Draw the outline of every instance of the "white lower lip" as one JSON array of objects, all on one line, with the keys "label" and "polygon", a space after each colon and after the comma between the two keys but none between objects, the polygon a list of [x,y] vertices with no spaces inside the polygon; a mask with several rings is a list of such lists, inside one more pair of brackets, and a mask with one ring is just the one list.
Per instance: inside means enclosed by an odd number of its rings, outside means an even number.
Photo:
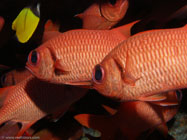
[{"label": "white lower lip", "polygon": [[31,73],[32,74],[34,75],[34,72],[27,66],[24,67],[29,70]]}]

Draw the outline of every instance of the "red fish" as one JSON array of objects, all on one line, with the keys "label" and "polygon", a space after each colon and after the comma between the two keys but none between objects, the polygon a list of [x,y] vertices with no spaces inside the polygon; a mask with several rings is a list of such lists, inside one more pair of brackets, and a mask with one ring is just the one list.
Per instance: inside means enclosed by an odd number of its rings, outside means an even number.
[{"label": "red fish", "polygon": [[51,39],[30,53],[28,58],[27,67],[34,75],[40,79],[49,81],[53,83],[69,84],[74,85],[90,85],[91,83],[92,70],[95,64],[99,63],[115,46],[127,38],[130,34],[130,28],[133,23],[126,25],[110,30],[84,30],[86,29],[73,30],[63,33]]},{"label": "red fish", "polygon": [[45,31],[43,35],[42,41],[43,43],[61,34],[59,31]]},{"label": "red fish", "polygon": [[[122,103],[117,111],[117,113],[111,116],[102,116],[96,115],[82,114],[75,116],[76,121],[77,120],[83,125],[87,127],[92,128],[99,130],[102,134],[101,135],[101,139],[104,140],[114,140],[119,133],[123,133],[124,138],[122,139],[133,140],[137,138],[141,135],[141,133],[150,129],[152,129],[150,130],[156,129],[160,130],[163,134],[167,136],[167,127],[165,123],[171,119],[176,114],[181,98],[182,94],[178,94],[180,97],[176,96],[176,92],[170,92],[165,95],[167,99],[157,104],[157,102],[152,102],[154,103],[148,102],[139,101],[129,102],[124,102]],[[167,106],[168,104],[173,105],[171,106]],[[164,104],[167,104],[166,107]]]},{"label": "red fish", "polygon": [[31,74],[27,69],[15,69],[17,70],[13,70],[9,72],[5,73],[1,76],[1,86],[3,86],[3,87],[15,85],[24,80],[28,77],[32,75]]},{"label": "red fish", "polygon": [[79,99],[83,96],[84,96],[87,90],[75,87],[73,87],[62,85],[58,85],[44,82],[37,79],[31,75],[28,78],[14,86],[3,88],[0,89],[1,97],[5,97],[4,101],[1,100],[2,108],[1,106],[0,113],[0,124],[7,122],[7,121],[18,122],[22,123],[22,127],[18,134],[16,135],[20,136],[34,123],[47,115],[52,114],[58,117],[64,114],[70,106],[73,103]]},{"label": "red fish", "polygon": [[129,3],[128,0],[117,0],[116,3],[110,3],[110,1],[109,1],[106,3],[99,3],[101,4],[96,3],[92,5],[86,10],[82,13],[77,15],[75,15],[83,20],[83,28],[88,29],[109,29],[116,24],[123,18],[127,11]]},{"label": "red fish", "polygon": [[117,98],[124,101],[133,100],[151,101],[154,100],[162,100],[165,98],[161,96],[157,96],[158,93],[179,89],[187,87],[187,65],[186,67],[187,55],[186,53],[187,49],[187,26],[183,27],[174,29],[169,29],[149,31],[135,35],[129,38],[123,42],[110,52],[103,60],[100,64],[96,66],[93,72],[93,87],[105,96]]},{"label": "red fish", "polygon": [[51,20],[50,19],[46,21],[44,28],[45,32],[48,31],[58,31],[60,27],[60,25],[56,23],[55,23]]},{"label": "red fish", "polygon": [[43,37],[42,42],[45,42],[56,36],[60,34],[59,30],[60,26],[59,24],[55,23],[54,23],[50,20],[48,20],[45,24]]}]

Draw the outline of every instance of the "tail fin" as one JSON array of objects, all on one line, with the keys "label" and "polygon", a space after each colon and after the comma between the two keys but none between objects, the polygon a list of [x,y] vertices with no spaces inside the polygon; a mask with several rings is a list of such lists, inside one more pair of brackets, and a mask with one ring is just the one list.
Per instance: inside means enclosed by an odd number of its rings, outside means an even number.
[{"label": "tail fin", "polygon": [[138,20],[136,21],[134,21],[128,24],[123,25],[119,27],[112,29],[113,30],[114,30],[119,32],[127,38],[129,38],[131,35],[131,30],[132,26],[138,22],[140,21]]},{"label": "tail fin", "polygon": [[110,116],[101,116],[86,114],[79,114],[81,115],[76,115],[74,118],[81,124],[84,126],[98,130],[101,132],[101,140],[110,140],[115,139],[115,136],[117,132],[117,128],[112,123]]}]

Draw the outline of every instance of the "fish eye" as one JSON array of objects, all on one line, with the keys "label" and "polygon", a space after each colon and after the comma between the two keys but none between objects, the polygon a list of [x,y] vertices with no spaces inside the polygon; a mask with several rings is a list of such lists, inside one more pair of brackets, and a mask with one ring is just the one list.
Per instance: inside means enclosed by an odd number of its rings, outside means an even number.
[{"label": "fish eye", "polygon": [[101,83],[103,79],[104,75],[104,71],[102,67],[100,65],[96,65],[94,69],[93,76],[93,78],[94,82],[99,83]]},{"label": "fish eye", "polygon": [[115,5],[117,0],[109,0],[109,1],[111,5]]},{"label": "fish eye", "polygon": [[4,85],[4,84],[6,80],[6,74],[3,74],[1,77],[1,86]]},{"label": "fish eye", "polygon": [[176,92],[177,99],[180,101],[182,100],[182,91],[178,90]]},{"label": "fish eye", "polygon": [[36,65],[38,63],[39,59],[39,55],[37,51],[35,50],[31,52],[29,58],[29,59],[31,63],[31,64]]}]

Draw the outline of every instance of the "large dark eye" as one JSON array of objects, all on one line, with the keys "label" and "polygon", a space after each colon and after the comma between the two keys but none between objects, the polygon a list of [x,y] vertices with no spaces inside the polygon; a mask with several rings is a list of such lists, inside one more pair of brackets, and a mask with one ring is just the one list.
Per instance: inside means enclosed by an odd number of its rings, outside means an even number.
[{"label": "large dark eye", "polygon": [[177,98],[180,102],[182,99],[182,91],[181,90],[177,90],[176,93]]},{"label": "large dark eye", "polygon": [[100,65],[96,65],[93,73],[93,80],[97,83],[101,83],[103,79],[104,75],[104,71],[102,67]]},{"label": "large dark eye", "polygon": [[115,5],[117,0],[109,0],[110,4]]},{"label": "large dark eye", "polygon": [[6,80],[6,74],[3,74],[1,77],[1,86],[3,86]]},{"label": "large dark eye", "polygon": [[30,64],[36,65],[38,63],[39,59],[39,55],[37,51],[35,50],[31,52],[29,56],[29,61],[32,63]]}]

